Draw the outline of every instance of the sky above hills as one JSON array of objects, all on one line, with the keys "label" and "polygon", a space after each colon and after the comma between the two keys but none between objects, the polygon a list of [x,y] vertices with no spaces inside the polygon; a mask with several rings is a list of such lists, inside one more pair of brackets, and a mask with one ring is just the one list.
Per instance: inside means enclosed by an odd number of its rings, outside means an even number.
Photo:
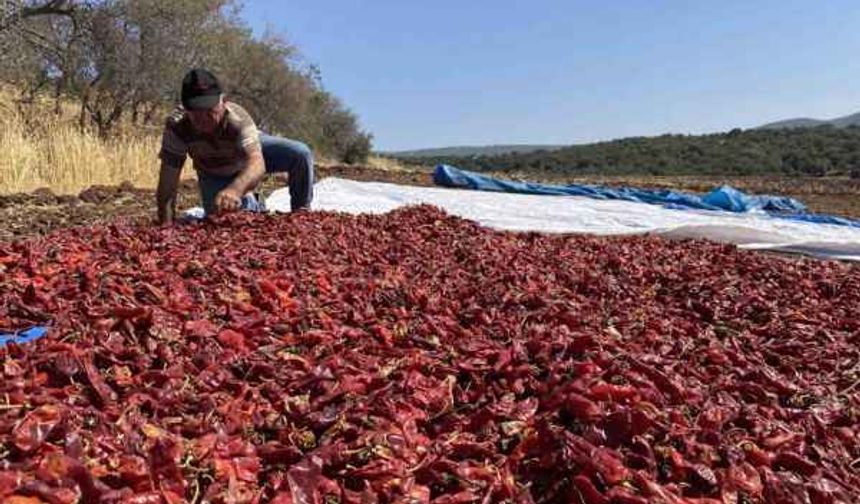
[{"label": "sky above hills", "polygon": [[301,50],[303,61],[320,66],[324,84],[360,116],[362,124],[374,134],[376,150],[396,150],[457,145],[519,144],[571,144],[629,136],[722,131],[800,116],[830,118],[860,111],[860,3],[855,0],[734,0],[692,2],[677,0],[528,0],[435,0],[431,2],[407,2],[400,0],[246,0],[243,15],[258,34],[269,30],[283,33]]}]

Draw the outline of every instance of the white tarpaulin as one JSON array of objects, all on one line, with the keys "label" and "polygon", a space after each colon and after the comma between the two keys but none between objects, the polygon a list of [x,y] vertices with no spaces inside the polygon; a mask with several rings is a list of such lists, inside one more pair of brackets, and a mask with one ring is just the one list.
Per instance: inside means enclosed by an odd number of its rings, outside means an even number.
[{"label": "white tarpaulin", "polygon": [[[384,213],[402,206],[425,203],[440,207],[450,214],[475,221],[488,227],[502,230],[559,233],[586,233],[599,235],[652,234],[675,238],[700,238],[735,244],[742,248],[805,253],[840,259],[860,260],[860,228],[823,224],[814,224],[770,217],[765,214],[666,209],[661,206],[617,200],[599,200],[577,196],[542,196],[399,185],[386,183],[363,182],[327,177],[315,185],[313,209],[352,213]],[[288,189],[279,189],[266,200],[267,209],[278,211],[290,211]]]}]

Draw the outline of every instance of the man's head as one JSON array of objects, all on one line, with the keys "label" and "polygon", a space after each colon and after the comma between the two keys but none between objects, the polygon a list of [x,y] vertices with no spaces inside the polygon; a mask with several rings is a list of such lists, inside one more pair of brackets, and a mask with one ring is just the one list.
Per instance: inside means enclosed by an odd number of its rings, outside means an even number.
[{"label": "man's head", "polygon": [[204,69],[197,68],[189,71],[184,78],[182,84],[181,98],[183,106],[187,112],[194,128],[203,133],[212,133],[222,121],[225,111],[222,89],[218,80],[212,73]]}]

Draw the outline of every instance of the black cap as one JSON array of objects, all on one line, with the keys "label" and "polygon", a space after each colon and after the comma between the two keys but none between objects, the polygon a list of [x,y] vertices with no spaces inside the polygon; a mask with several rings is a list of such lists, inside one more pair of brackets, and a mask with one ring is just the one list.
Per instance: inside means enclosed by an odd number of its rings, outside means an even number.
[{"label": "black cap", "polygon": [[221,86],[216,76],[207,70],[200,68],[196,68],[189,71],[185,76],[182,83],[181,99],[184,109],[209,109],[214,107],[219,103],[222,92]]}]

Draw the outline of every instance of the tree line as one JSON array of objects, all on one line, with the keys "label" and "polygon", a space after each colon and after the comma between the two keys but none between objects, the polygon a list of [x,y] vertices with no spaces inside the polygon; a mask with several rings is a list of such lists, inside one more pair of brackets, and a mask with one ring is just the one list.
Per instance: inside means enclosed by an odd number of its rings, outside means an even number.
[{"label": "tree line", "polygon": [[321,152],[347,162],[364,161],[372,149],[372,135],[361,129],[357,116],[323,86],[319,68],[303,62],[297,49],[277,33],[255,37],[250,27],[240,19],[241,5],[231,0],[0,0],[0,80],[18,90],[17,107],[25,108],[39,96],[50,95],[55,103],[55,112],[60,114],[61,102],[70,98],[79,103],[78,120],[81,129],[91,128],[105,139],[119,134],[121,123],[154,128],[162,126],[165,112],[178,103],[180,82],[187,69],[198,66],[212,69],[224,83],[230,97],[248,109],[262,130],[303,140]]},{"label": "tree line", "polygon": [[734,175],[845,176],[860,177],[860,127],[836,128],[828,125],[814,128],[771,130],[767,129],[735,130],[724,133],[701,135],[685,135],[671,134],[655,137],[635,137],[584,145],[576,145],[556,150],[486,156],[446,156],[416,159],[402,158],[404,162],[415,164],[447,164],[478,171],[545,173],[559,174],[676,175]]}]

